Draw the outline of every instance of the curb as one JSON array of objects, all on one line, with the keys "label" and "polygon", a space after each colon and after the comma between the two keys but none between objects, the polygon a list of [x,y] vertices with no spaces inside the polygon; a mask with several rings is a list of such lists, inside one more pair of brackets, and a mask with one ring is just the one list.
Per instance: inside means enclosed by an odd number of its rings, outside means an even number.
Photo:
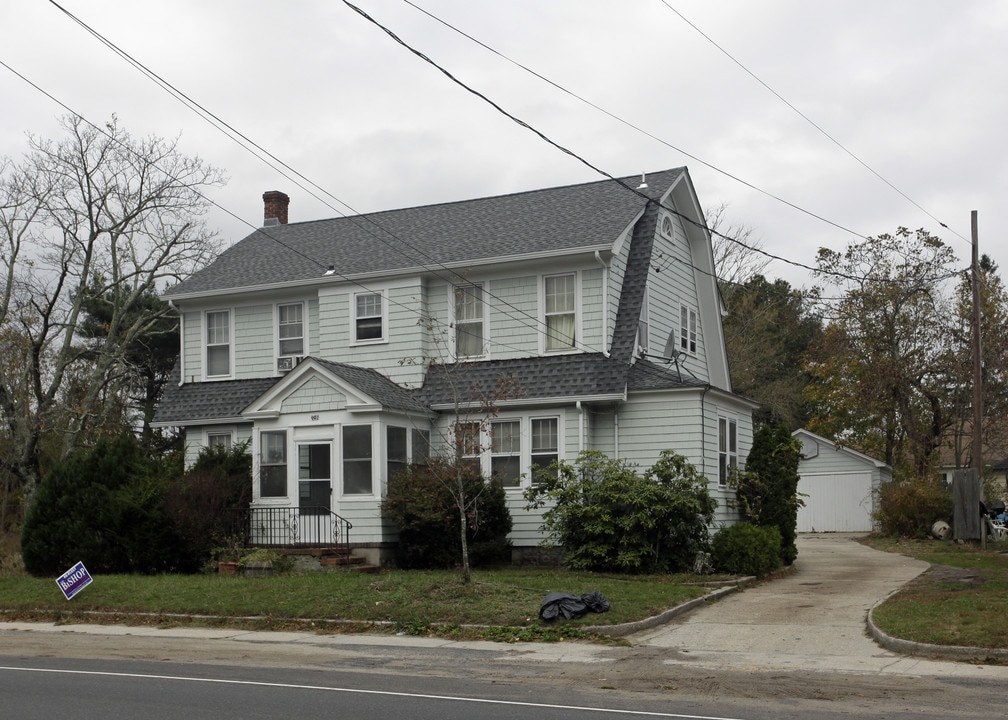
[{"label": "curb", "polygon": [[978,662],[982,664],[987,664],[991,661],[1003,662],[1008,660],[1008,649],[971,647],[967,646],[948,646],[905,640],[893,637],[878,628],[873,619],[873,611],[887,600],[883,599],[876,603],[866,614],[866,624],[869,633],[876,643],[885,649],[905,655],[932,658],[938,658]]},{"label": "curb", "polygon": [[757,580],[753,575],[739,579],[730,585],[715,589],[699,597],[688,601],[654,616],[637,621],[615,625],[589,626],[581,628],[586,632],[615,637],[622,637],[653,628],[667,623],[673,619],[706,604],[716,601],[729,594],[739,592]]}]

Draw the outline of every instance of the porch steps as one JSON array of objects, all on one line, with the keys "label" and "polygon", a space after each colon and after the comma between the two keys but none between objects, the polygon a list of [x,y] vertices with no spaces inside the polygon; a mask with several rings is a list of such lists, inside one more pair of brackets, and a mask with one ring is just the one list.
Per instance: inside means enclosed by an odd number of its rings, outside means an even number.
[{"label": "porch steps", "polygon": [[300,555],[310,555],[316,557],[321,570],[326,571],[343,569],[352,570],[362,573],[375,574],[381,569],[375,565],[368,564],[366,558],[352,554],[352,550],[345,547],[322,547],[320,548],[301,548],[294,552]]}]

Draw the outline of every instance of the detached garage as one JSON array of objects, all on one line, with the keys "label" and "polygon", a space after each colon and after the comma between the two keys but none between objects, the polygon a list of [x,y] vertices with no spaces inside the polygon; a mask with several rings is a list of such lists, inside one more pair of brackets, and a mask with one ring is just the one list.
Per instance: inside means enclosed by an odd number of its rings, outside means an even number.
[{"label": "detached garage", "polygon": [[798,491],[805,504],[797,513],[797,532],[870,532],[874,526],[874,514],[878,507],[878,493],[882,484],[892,479],[892,469],[886,464],[803,429],[793,431],[793,436],[802,443],[802,451],[799,469]]}]

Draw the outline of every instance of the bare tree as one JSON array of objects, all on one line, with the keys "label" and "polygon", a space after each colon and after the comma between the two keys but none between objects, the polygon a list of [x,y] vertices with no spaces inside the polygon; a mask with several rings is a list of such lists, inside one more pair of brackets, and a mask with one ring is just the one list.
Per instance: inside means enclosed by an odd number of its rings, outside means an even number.
[{"label": "bare tree", "polygon": [[[203,217],[209,205],[202,192],[223,183],[223,174],[198,158],[181,155],[176,140],[132,137],[113,119],[100,129],[75,116],[66,116],[61,123],[67,134],[59,143],[29,135],[29,151],[20,163],[5,160],[0,167],[0,332],[6,338],[0,359],[0,415],[10,453],[0,457],[0,463],[20,484],[28,505],[43,471],[39,447],[44,436],[55,436],[55,458],[67,457],[103,412],[103,398],[123,368],[125,349],[140,335],[151,329],[169,308],[148,312],[138,311],[143,297],[206,264],[217,251],[215,235],[207,229]],[[78,328],[86,301],[94,292],[111,301],[105,337],[85,349]],[[62,403],[62,391],[73,384],[72,403]]]},{"label": "bare tree", "polygon": [[736,224],[730,224],[726,216],[728,207],[727,203],[722,203],[718,206],[706,210],[707,227],[713,231],[712,236],[713,257],[718,279],[723,285],[741,285],[758,275],[762,275],[771,262],[771,258],[762,252],[763,240],[753,237],[754,229],[748,226]]}]

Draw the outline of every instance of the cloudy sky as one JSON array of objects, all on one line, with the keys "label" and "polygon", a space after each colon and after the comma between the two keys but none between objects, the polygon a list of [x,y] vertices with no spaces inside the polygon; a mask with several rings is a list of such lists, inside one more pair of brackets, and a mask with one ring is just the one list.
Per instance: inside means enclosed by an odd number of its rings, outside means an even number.
[{"label": "cloudy sky", "polygon": [[[1008,273],[1008,161],[1005,138],[1008,103],[1008,3],[998,0],[632,0],[357,0],[353,3],[475,90],[598,168],[617,176],[687,165],[704,208],[726,203],[729,222],[749,226],[768,252],[781,257],[765,273],[807,287],[818,247],[842,248],[861,237],[921,226],[947,240],[965,265],[970,257],[970,211],[978,210],[980,245]],[[262,192],[278,188],[291,195],[291,222],[599,180],[600,174],[521,127],[400,45],[340,0],[263,1],[259,0],[59,0],[64,9],[327,193],[265,164],[150,81],[48,0],[2,0],[0,14],[0,79],[0,155],[18,156],[26,149],[25,132],[56,138],[62,107],[12,72],[11,68],[72,110],[99,125],[114,114],[133,135],[180,136],[181,149],[225,170],[231,181],[210,198],[219,205],[209,220],[232,243],[262,223]]]}]

